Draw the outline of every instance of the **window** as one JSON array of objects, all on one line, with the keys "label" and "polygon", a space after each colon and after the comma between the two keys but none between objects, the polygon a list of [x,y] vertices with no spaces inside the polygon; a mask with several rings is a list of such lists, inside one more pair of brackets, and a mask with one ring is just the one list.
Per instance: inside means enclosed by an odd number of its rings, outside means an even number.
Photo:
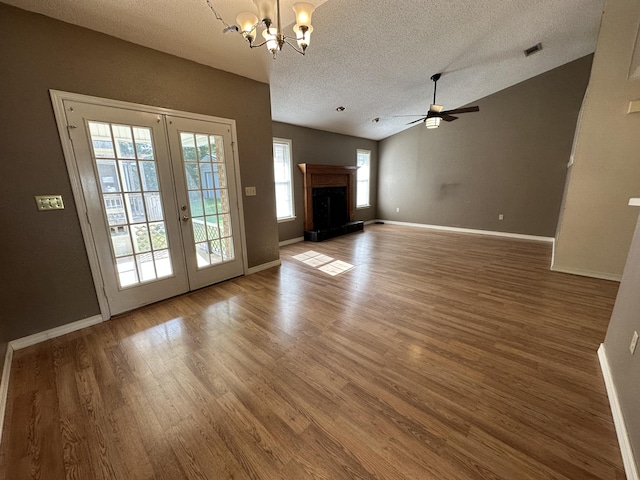
[{"label": "window", "polygon": [[291,154],[292,146],[291,140],[273,138],[274,167],[274,172],[276,199],[277,220],[295,219],[293,193],[292,168]]},{"label": "window", "polygon": [[370,160],[371,152],[367,150],[363,150],[357,149],[357,166],[359,166],[357,173],[357,186],[356,190],[357,202],[357,207],[370,207]]}]

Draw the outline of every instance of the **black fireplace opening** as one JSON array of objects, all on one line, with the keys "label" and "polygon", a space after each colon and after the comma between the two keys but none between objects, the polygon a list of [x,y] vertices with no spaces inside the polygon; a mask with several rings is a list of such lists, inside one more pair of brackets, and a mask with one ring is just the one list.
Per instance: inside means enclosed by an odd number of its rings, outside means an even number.
[{"label": "black fireplace opening", "polygon": [[347,187],[323,187],[321,188],[313,188],[312,192],[313,206],[313,218],[314,230],[324,230],[339,227],[345,225],[349,220],[349,211],[347,203]]}]

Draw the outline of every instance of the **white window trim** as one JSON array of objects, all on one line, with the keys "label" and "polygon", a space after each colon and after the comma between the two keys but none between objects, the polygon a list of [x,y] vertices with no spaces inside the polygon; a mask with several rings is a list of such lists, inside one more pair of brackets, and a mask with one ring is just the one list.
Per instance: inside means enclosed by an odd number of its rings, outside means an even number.
[{"label": "white window trim", "polygon": [[[291,196],[291,216],[277,218],[277,223],[283,223],[292,221],[296,219],[295,210],[294,184],[293,181],[294,176],[293,175],[293,159],[292,140],[283,138],[273,137],[272,143],[284,143],[288,145],[290,158],[290,176],[291,180],[290,184]],[[272,161],[273,164],[273,158]]]},{"label": "white window trim", "polygon": [[[361,149],[356,149],[356,166],[357,164],[357,159],[358,155],[362,153],[364,154],[368,154],[369,162],[369,178],[368,182],[369,190],[367,197],[367,204],[357,205],[357,189],[356,192],[356,210],[360,210],[367,209],[371,207],[371,150]],[[356,190],[357,188],[357,170],[356,172]]]}]

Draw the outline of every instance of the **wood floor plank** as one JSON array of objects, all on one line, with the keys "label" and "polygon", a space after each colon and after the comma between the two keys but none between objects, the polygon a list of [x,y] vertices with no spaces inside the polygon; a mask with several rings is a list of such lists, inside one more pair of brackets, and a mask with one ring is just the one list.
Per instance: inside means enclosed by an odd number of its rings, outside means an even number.
[{"label": "wood floor plank", "polygon": [[[549,271],[551,247],[545,243],[372,224],[363,232],[320,243],[301,242],[281,249],[282,265],[126,313],[107,322],[14,352],[0,460],[0,479],[161,479],[170,480],[205,479],[493,479],[622,480],[624,471],[596,351],[604,337],[619,284]],[[329,275],[294,258],[310,249],[355,266],[339,276]]]}]

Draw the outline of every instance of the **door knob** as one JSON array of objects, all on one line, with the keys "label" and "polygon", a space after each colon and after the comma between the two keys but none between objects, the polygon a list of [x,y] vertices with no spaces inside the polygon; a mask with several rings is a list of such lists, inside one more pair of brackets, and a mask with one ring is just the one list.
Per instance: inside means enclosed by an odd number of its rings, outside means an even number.
[{"label": "door knob", "polygon": [[187,222],[190,218],[189,216],[185,215],[182,216],[182,221],[185,222]]}]

